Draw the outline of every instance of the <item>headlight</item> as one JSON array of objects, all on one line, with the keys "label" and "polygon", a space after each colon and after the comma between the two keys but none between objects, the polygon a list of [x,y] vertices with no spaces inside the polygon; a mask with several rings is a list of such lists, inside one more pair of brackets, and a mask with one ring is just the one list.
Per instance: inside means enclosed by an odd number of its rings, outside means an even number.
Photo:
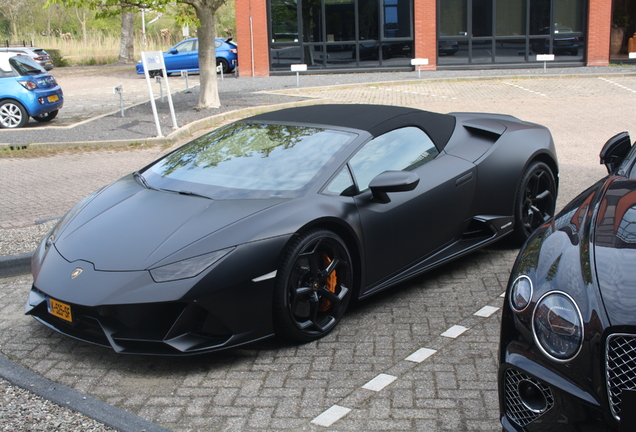
[{"label": "headlight", "polygon": [[154,282],[165,282],[194,277],[198,275],[210,266],[222,258],[234,249],[234,247],[229,248],[198,256],[166,265],[149,270]]},{"label": "headlight", "polygon": [[527,307],[531,300],[533,295],[533,286],[531,280],[528,276],[522,275],[517,278],[513,283],[510,292],[510,297],[509,299],[511,307],[517,312],[521,312]]},{"label": "headlight", "polygon": [[566,293],[552,292],[543,296],[536,305],[533,316],[533,329],[536,341],[545,353],[557,361],[566,361],[575,357],[580,350],[583,338],[582,316],[575,302]]}]

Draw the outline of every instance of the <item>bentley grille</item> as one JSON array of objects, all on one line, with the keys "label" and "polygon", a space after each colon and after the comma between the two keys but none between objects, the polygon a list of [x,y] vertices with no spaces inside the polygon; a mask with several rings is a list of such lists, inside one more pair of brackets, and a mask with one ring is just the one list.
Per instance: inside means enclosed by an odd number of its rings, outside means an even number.
[{"label": "bentley grille", "polygon": [[608,395],[612,413],[617,420],[620,420],[622,393],[623,390],[636,390],[636,335],[628,334],[611,334],[607,340],[607,357],[606,372]]}]

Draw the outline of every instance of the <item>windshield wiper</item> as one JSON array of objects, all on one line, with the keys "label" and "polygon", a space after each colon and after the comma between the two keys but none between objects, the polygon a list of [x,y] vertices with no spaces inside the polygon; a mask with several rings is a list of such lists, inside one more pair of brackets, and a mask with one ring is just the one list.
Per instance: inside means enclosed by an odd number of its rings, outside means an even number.
[{"label": "windshield wiper", "polygon": [[178,194],[185,195],[199,197],[212,200],[212,198],[211,197],[196,193],[196,192],[182,190],[177,192],[180,193]]},{"label": "windshield wiper", "polygon": [[136,179],[142,184],[142,186],[148,189],[150,189],[157,190],[153,188],[147,183],[147,182],[145,178],[139,171],[135,171],[133,174]]}]

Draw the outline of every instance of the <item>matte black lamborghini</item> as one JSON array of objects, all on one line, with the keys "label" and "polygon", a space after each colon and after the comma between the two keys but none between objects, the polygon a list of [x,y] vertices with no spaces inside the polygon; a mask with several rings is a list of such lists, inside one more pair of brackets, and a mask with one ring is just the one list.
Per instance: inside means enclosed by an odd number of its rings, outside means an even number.
[{"label": "matte black lamborghini", "polygon": [[609,175],[592,186],[567,205],[553,220],[540,227],[525,244],[513,269],[506,295],[502,317],[499,378],[501,421],[506,431],[636,431],[636,274],[633,267],[636,262],[636,146],[632,146],[628,133],[621,133],[608,141],[601,152],[601,162],[606,165]]},{"label": "matte black lamborghini", "polygon": [[313,341],[332,331],[342,317],[350,300],[366,297],[513,233],[522,240],[553,215],[558,185],[558,165],[551,134],[546,128],[503,115],[460,113],[446,115],[401,107],[370,105],[318,105],[266,113],[239,121],[196,139],[146,167],[90,195],[68,212],[41,244],[32,258],[34,281],[25,312],[59,332],[126,353],[191,354],[234,346],[277,334],[298,341]]}]

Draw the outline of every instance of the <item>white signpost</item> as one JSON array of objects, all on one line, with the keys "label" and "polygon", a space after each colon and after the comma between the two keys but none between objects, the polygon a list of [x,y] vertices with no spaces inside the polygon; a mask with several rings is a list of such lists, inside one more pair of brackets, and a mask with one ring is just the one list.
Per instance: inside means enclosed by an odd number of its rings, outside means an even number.
[{"label": "white signpost", "polygon": [[428,64],[428,59],[422,58],[413,58],[415,59],[411,59],[411,65],[416,66],[417,68],[418,74],[418,78],[422,77],[421,76],[420,74],[421,66],[429,65]]},{"label": "white signpost", "polygon": [[548,72],[547,71],[546,67],[547,61],[554,61],[555,57],[554,54],[537,54],[536,56],[536,60],[539,61],[543,61],[544,63],[544,73]]},{"label": "white signpost", "polygon": [[[160,125],[153,91],[149,73],[150,70],[161,70],[164,77],[167,77],[167,73],[162,52],[158,51],[159,52],[142,52],[142,59],[146,81],[148,86],[150,100],[154,117],[158,135],[159,137],[163,137]],[[166,90],[168,94],[168,99],[173,125],[173,129],[177,129],[178,127],[169,86],[169,80],[165,79],[166,86]]]},{"label": "white signpost", "polygon": [[304,71],[302,72],[307,71],[307,65],[305,64],[292,64],[291,66],[291,70],[292,72],[296,72],[297,84],[298,87],[299,85],[299,72]]}]

